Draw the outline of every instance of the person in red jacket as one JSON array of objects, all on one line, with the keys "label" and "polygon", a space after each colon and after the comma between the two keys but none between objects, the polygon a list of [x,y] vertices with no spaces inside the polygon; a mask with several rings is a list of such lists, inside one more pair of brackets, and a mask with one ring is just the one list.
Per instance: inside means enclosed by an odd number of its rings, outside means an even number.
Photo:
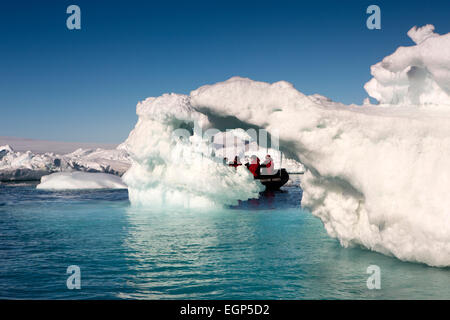
[{"label": "person in red jacket", "polygon": [[265,160],[261,166],[262,167],[266,169],[263,169],[263,175],[273,175],[274,173],[274,164],[273,160],[269,154],[267,154],[265,158]]},{"label": "person in red jacket", "polygon": [[251,163],[246,165],[249,170],[253,175],[255,178],[259,176],[260,174],[260,160],[257,156],[253,155],[251,157]]}]

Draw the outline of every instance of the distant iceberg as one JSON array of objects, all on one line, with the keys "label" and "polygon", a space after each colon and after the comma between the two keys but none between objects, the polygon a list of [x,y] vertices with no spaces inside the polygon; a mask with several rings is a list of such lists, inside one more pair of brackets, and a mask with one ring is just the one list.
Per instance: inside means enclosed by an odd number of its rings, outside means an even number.
[{"label": "distant iceberg", "polygon": [[61,172],[41,177],[41,183],[37,185],[36,189],[53,190],[70,190],[93,189],[127,189],[127,187],[120,177],[111,174],[99,173],[77,172]]},{"label": "distant iceberg", "polygon": [[70,172],[74,171],[93,172],[98,172],[121,175],[130,167],[130,161],[127,151],[116,149],[107,150],[98,148],[96,149],[78,149],[70,153],[61,155],[50,152],[40,153],[35,153],[30,151],[18,152],[8,145],[0,147],[0,181],[16,181],[38,180],[43,176],[56,172]]}]

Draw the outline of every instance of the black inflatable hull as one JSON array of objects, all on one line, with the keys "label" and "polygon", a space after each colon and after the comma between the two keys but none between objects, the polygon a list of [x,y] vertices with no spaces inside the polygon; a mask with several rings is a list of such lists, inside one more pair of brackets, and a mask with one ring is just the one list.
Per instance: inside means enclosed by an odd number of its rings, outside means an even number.
[{"label": "black inflatable hull", "polygon": [[277,172],[273,175],[261,175],[255,179],[259,179],[261,183],[265,186],[266,186],[266,190],[279,190],[289,179],[289,175],[286,170],[287,169],[279,169],[281,170]]}]

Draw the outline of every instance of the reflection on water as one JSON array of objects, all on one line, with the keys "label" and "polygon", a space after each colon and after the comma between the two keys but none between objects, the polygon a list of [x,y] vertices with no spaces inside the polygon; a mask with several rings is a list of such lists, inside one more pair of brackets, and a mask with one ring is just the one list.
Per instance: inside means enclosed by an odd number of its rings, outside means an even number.
[{"label": "reflection on water", "polygon": [[[1,205],[0,210],[0,298],[82,299],[127,298],[166,299],[182,298],[191,299],[348,299],[371,298],[378,299],[409,299],[450,298],[449,286],[450,270],[409,263],[358,248],[342,248],[337,241],[327,235],[320,220],[300,209],[301,191],[295,183],[280,192],[266,193],[258,200],[243,202],[232,208],[202,211],[137,209],[129,206],[127,192],[122,190],[86,192],[48,192],[36,190],[33,186],[11,187],[0,186]],[[81,290],[67,290],[66,285],[66,267],[73,264],[81,266]],[[377,264],[382,270],[381,290],[367,290],[367,266]]]},{"label": "reflection on water", "polygon": [[[128,229],[129,233],[124,242],[130,267],[134,276],[128,284],[134,288],[118,296],[124,298],[158,298],[261,299],[380,299],[448,297],[449,270],[432,268],[417,264],[404,263],[392,258],[358,248],[343,249],[337,241],[327,236],[320,221],[309,213],[300,210],[301,190],[294,185],[280,192],[266,193],[260,199],[244,202],[234,208],[204,212],[187,210],[164,212],[132,208],[127,209]],[[369,290],[366,285],[368,265],[378,264],[382,271],[382,290]],[[432,278],[433,288],[426,284]]]},{"label": "reflection on water", "polygon": [[[212,211],[172,210],[162,213],[158,210],[131,207],[127,209],[128,229],[129,233],[124,242],[125,251],[130,253],[127,258],[133,262],[130,267],[136,277],[130,283],[136,290],[130,295],[121,293],[120,297],[171,298],[225,298],[229,297],[244,298],[255,296],[262,298],[270,296],[274,284],[270,280],[259,278],[267,272],[276,272],[277,262],[267,270],[267,259],[289,250],[283,240],[282,227],[275,232],[269,231],[278,218],[274,211],[291,208],[295,217],[300,214],[301,188],[295,187],[289,191],[264,192],[260,198],[242,202],[237,206],[227,209],[219,209]],[[266,289],[264,283],[270,284]]]}]

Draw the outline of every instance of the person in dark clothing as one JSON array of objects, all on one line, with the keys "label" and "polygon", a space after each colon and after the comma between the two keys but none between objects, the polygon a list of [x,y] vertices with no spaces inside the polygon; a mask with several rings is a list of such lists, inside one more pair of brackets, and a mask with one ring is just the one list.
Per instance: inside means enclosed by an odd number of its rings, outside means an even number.
[{"label": "person in dark clothing", "polygon": [[242,163],[240,161],[238,156],[235,156],[234,161],[228,165],[235,167],[236,169],[237,167],[242,165]]}]

